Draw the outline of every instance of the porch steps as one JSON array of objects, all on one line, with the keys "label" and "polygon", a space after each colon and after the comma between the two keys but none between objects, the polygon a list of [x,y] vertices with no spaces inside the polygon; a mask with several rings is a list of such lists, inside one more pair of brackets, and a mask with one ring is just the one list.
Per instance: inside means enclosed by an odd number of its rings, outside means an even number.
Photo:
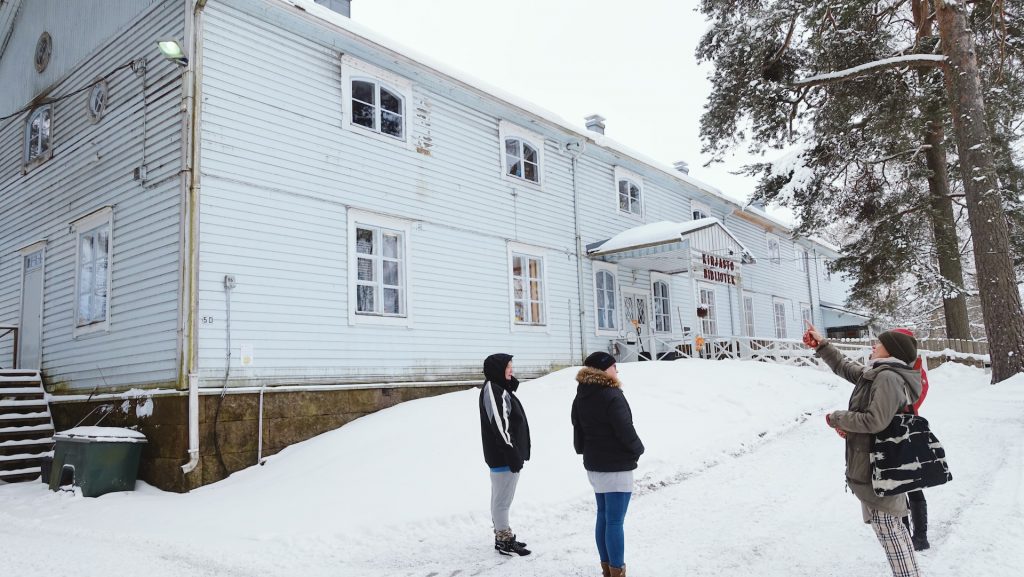
[{"label": "porch steps", "polygon": [[53,424],[39,372],[32,370],[0,370],[0,483],[28,481],[39,479],[42,460],[53,455]]}]

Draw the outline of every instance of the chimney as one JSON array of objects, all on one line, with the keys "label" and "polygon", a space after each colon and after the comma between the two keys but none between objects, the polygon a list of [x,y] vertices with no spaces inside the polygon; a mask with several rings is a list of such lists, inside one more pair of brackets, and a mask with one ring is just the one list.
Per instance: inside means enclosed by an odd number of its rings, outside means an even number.
[{"label": "chimney", "polygon": [[687,162],[683,161],[678,161],[673,163],[673,167],[680,172],[687,174],[689,173],[689,166]]},{"label": "chimney", "polygon": [[605,134],[605,124],[604,122],[606,119],[598,114],[593,114],[585,117],[586,128],[591,131],[601,134]]},{"label": "chimney", "polygon": [[341,14],[347,17],[351,17],[351,0],[314,0],[316,4],[321,5],[331,10]]}]

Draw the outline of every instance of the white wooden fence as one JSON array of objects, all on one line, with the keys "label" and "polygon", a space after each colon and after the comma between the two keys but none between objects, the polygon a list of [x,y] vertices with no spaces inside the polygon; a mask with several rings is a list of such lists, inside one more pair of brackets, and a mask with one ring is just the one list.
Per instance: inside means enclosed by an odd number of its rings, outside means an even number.
[{"label": "white wooden fence", "polygon": [[[828,369],[824,362],[814,355],[814,351],[796,339],[724,336],[703,337],[702,345],[698,347],[698,337],[692,334],[677,335],[659,334],[638,337],[631,333],[623,337],[612,339],[610,343],[611,351],[620,362],[647,360],[673,360],[684,358],[751,360],[799,366],[810,366]],[[929,339],[919,342],[919,354],[928,360],[929,370],[950,359],[981,367],[988,366],[987,343],[938,339]],[[874,340],[864,339],[830,339],[831,343],[847,356],[860,362],[867,362]]]}]

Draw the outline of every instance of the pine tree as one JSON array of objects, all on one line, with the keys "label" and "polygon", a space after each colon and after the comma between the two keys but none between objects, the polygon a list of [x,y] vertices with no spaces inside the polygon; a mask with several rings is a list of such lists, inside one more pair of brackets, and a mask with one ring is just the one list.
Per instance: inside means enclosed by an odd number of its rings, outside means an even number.
[{"label": "pine tree", "polygon": [[[877,2],[851,0],[837,5],[800,0],[748,1],[704,0],[702,10],[713,22],[698,48],[698,58],[714,63],[713,90],[701,123],[706,151],[719,155],[748,139],[754,151],[791,147],[786,160],[748,167],[762,179],[755,193],[760,198],[785,201],[798,210],[800,232],[814,231],[840,217],[858,225],[837,266],[856,273],[853,297],[865,300],[909,275],[944,298],[948,332],[967,332],[965,290],[948,181],[943,134],[958,109],[946,95],[961,96],[960,85],[943,86],[949,56],[934,54],[940,38],[930,32],[936,15],[925,0]],[[986,324],[1010,325],[1008,330],[989,330],[996,381],[1022,369],[1009,354],[1023,346],[1024,338],[1012,340],[1020,307],[1007,292],[1005,266],[995,262],[999,254],[1009,263],[1009,240],[979,229],[974,215],[985,209],[971,206],[971,225],[979,277],[990,270],[1003,284],[981,283],[981,291],[998,293],[986,307]],[[1017,135],[1012,129],[995,129],[993,170],[1012,178],[1014,163],[1010,151]],[[984,112],[995,111],[1009,128],[1021,118],[1010,104],[1014,95],[1005,94],[991,107],[982,107],[972,117],[984,119]],[[985,42],[1004,42],[1003,64],[1018,57],[1007,33],[991,33]],[[969,150],[964,162],[962,138],[955,158],[973,172],[978,149]],[[973,178],[962,179],[968,206],[978,203]],[[1013,209],[1014,193],[1003,194],[1006,208]],[[990,17],[977,25],[993,29],[997,18]],[[994,227],[1007,224],[1006,212],[1000,212]],[[1009,75],[993,86],[1010,86]],[[989,2],[989,14],[996,14],[996,2]],[[1005,352],[994,340],[1007,339]],[[956,124],[958,138],[966,132]],[[996,312],[994,302],[1005,308]]]}]

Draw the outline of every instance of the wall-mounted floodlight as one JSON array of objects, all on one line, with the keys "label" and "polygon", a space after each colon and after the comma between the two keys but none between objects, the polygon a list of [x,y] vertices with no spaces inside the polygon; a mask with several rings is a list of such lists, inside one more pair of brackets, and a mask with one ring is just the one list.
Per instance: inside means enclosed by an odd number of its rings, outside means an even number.
[{"label": "wall-mounted floodlight", "polygon": [[160,51],[165,58],[181,66],[188,66],[188,59],[184,54],[184,52],[180,44],[175,40],[162,40],[157,43]]}]

